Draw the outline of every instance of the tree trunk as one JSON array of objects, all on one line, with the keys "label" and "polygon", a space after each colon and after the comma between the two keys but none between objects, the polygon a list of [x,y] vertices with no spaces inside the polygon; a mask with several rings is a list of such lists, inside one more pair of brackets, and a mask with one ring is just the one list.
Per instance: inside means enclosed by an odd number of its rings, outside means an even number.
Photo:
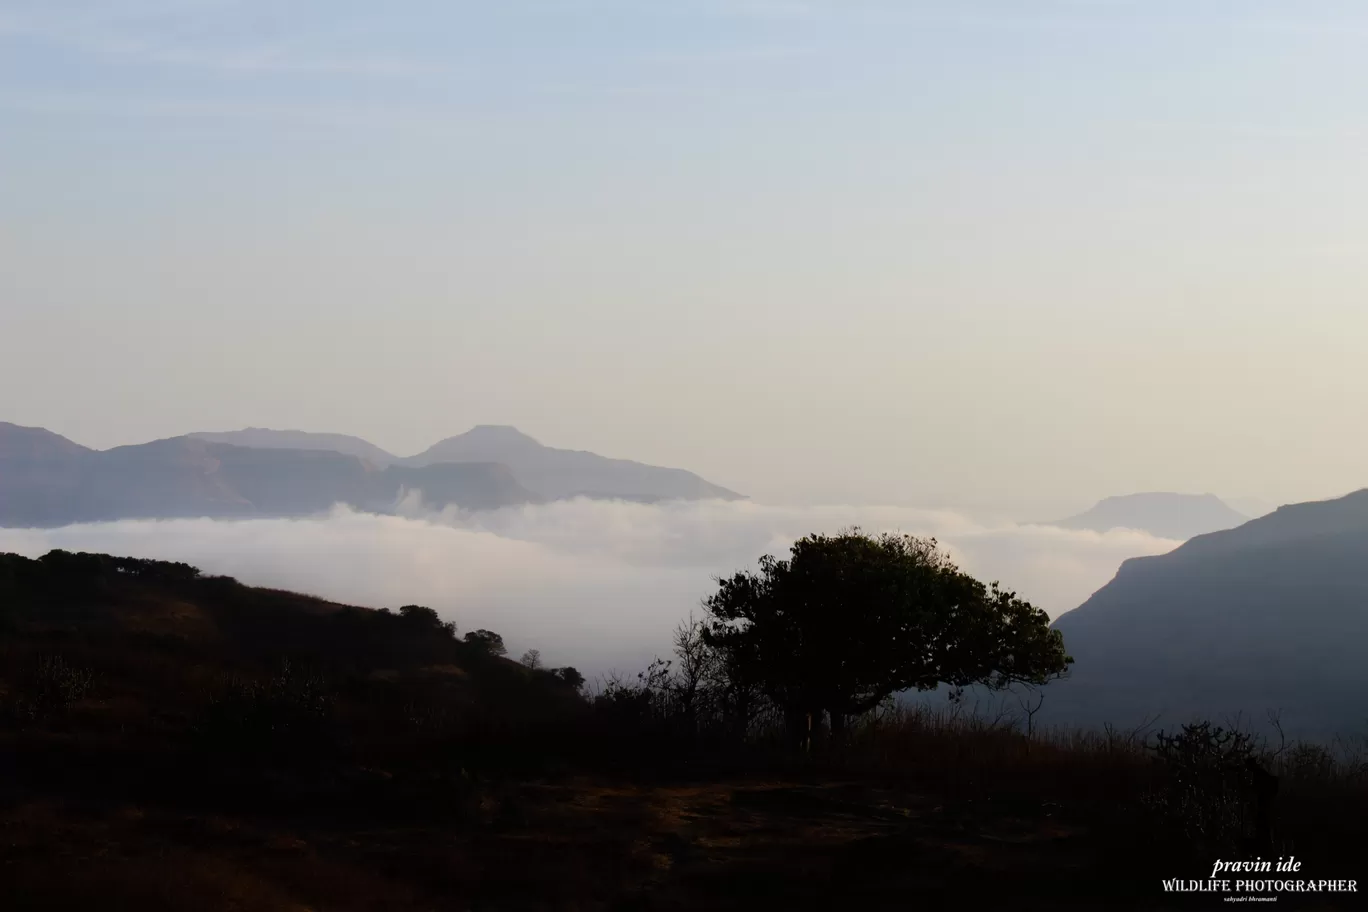
[{"label": "tree trunk", "polygon": [[835,709],[829,709],[828,712],[830,720],[830,739],[833,745],[840,746],[844,744],[847,729],[846,726],[847,720],[846,716],[842,711]]},{"label": "tree trunk", "polygon": [[806,747],[809,730],[809,723],[810,715],[802,709],[797,707],[789,707],[785,712],[785,733],[791,748],[801,752]]}]

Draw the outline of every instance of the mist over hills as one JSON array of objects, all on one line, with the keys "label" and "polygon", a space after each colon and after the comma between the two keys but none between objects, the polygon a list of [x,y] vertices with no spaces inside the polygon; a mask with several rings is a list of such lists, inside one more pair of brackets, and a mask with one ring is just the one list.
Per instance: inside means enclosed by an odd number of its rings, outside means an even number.
[{"label": "mist over hills", "polygon": [[1043,715],[1053,722],[1128,725],[1160,713],[1160,723],[1170,728],[1197,717],[1219,720],[1238,714],[1259,725],[1268,710],[1281,710],[1288,735],[1311,736],[1358,732],[1368,728],[1368,662],[1363,661],[1368,626],[1368,489],[1338,499],[1287,506],[1233,529],[1201,535],[1168,554],[1126,560],[1114,579],[1079,607],[1055,621],[1077,663],[1069,679],[1050,686]]},{"label": "mist over hills", "polygon": [[0,423],[0,526],[54,527],[71,523],[124,519],[287,517],[323,512],[338,504],[380,512],[393,511],[401,499],[417,491],[426,507],[486,510],[576,496],[647,501],[740,497],[687,472],[546,447],[510,428],[480,428],[442,442],[422,455],[403,461],[361,439],[349,436],[252,428],[236,432],[195,434],[97,452],[47,430]]},{"label": "mist over hills", "polygon": [[1082,514],[1045,524],[1071,529],[1081,529],[1104,532],[1114,528],[1128,528],[1147,532],[1162,538],[1186,540],[1198,535],[1232,528],[1248,521],[1250,517],[1235,510],[1213,494],[1196,495],[1162,492],[1153,492],[1110,497],[1099,502]]}]

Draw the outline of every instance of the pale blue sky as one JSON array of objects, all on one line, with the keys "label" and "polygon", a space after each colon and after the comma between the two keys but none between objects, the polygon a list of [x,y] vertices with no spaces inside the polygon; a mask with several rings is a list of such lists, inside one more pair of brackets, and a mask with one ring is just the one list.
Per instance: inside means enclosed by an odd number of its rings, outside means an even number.
[{"label": "pale blue sky", "polygon": [[351,432],[403,453],[481,422],[513,423],[546,442],[681,466],[762,498],[1061,508],[1132,490],[1173,489],[1290,501],[1368,486],[1368,5],[1346,2],[1051,0],[908,2],[768,0],[526,0],[378,3],[233,0],[0,0],[0,420],[43,425],[95,447],[244,424]]}]

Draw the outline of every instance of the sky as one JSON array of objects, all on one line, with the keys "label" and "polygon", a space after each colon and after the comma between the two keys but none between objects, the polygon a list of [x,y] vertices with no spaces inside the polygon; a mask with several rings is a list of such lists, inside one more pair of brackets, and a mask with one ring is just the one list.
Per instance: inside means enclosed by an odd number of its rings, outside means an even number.
[{"label": "sky", "polygon": [[1368,8],[1345,0],[838,0],[419,0],[381,4],[339,0],[0,0],[0,420],[46,427],[96,448],[245,425],[354,433],[404,455],[480,423],[512,424],[546,443],[687,468],[765,502],[990,507],[1051,518],[1114,494],[1168,489],[1285,502],[1338,495],[1367,485],[1368,306]]}]

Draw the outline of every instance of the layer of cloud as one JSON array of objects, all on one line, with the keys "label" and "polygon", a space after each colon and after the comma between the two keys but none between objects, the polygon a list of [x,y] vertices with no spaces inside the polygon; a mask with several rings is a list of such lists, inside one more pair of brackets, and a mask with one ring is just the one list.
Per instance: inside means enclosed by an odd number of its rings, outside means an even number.
[{"label": "layer of cloud", "polygon": [[536,646],[550,663],[573,664],[591,674],[633,670],[668,648],[670,632],[710,592],[715,577],[751,567],[763,553],[783,554],[798,536],[859,525],[868,531],[897,531],[937,537],[967,571],[1008,586],[1056,616],[1080,603],[1108,581],[1125,558],[1168,551],[1178,543],[1123,529],[1103,534],[1046,527],[980,523],[958,513],[897,508],[782,508],[748,503],[684,503],[655,506],[580,500],[474,514],[426,512],[412,502],[396,517],[341,510],[313,519],[126,521],[41,530],[0,529],[0,550],[38,556],[53,548],[185,561],[210,573],[232,575],[246,583],[301,591],[348,603],[373,607],[428,604],[465,630],[482,627],[502,633],[513,652]]}]

